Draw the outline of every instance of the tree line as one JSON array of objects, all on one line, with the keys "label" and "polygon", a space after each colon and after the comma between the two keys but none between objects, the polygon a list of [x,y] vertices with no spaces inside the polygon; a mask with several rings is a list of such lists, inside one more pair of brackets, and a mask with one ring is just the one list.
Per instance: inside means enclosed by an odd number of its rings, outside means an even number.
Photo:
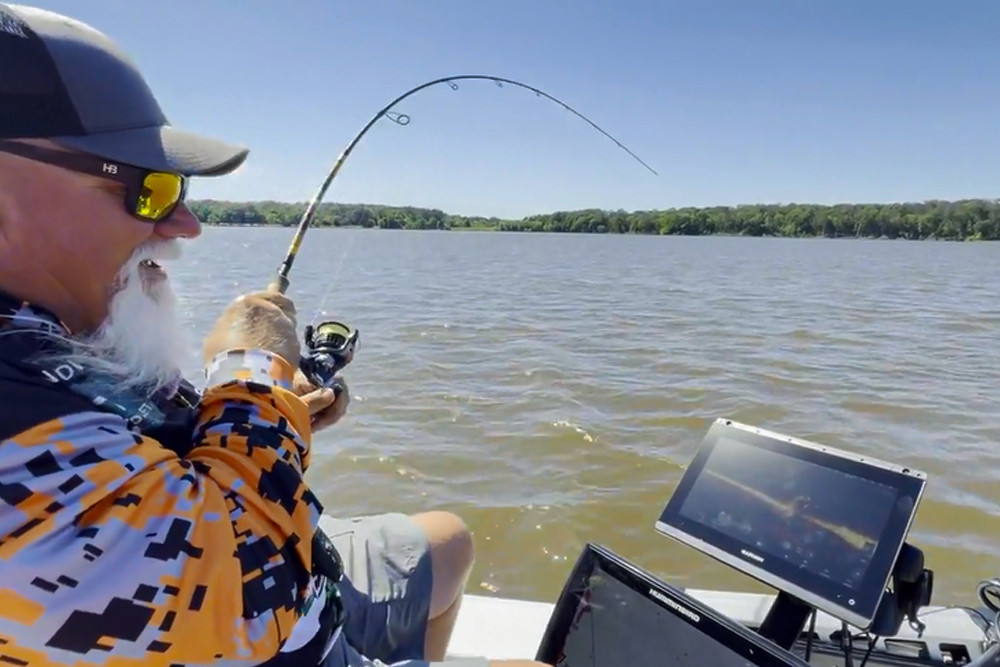
[{"label": "tree line", "polygon": [[[503,231],[683,235],[735,235],[750,236],[969,240],[1000,240],[1000,200],[929,201],[917,203],[816,205],[806,204],[721,206],[698,208],[693,207],[628,212],[587,209],[530,216],[519,220],[451,215],[437,209],[359,204],[324,203],[317,206],[312,225],[318,227],[348,227],[431,230],[470,229]],[[203,223],[210,225],[238,225],[297,226],[305,210],[306,204],[269,201],[243,202],[199,200],[189,204]]]}]

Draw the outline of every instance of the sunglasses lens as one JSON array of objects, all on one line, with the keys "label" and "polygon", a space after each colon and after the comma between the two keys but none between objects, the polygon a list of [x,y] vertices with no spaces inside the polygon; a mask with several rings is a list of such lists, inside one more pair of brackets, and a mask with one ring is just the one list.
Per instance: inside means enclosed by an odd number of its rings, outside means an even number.
[{"label": "sunglasses lens", "polygon": [[162,173],[150,173],[144,178],[143,187],[136,205],[136,215],[152,220],[158,220],[169,214],[175,206],[181,200],[185,185],[183,177],[174,174]]}]

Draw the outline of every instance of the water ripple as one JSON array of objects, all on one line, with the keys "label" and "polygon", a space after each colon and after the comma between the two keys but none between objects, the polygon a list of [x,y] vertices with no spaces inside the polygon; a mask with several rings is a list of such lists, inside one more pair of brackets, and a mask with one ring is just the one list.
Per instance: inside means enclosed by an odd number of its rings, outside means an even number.
[{"label": "water ripple", "polygon": [[[1000,551],[1000,411],[996,408],[1000,376],[1000,283],[995,276],[1000,245],[806,240],[399,232],[311,230],[292,274],[292,293],[303,321],[322,313],[346,319],[362,330],[362,348],[346,375],[355,399],[346,422],[317,436],[309,479],[329,511],[342,515],[447,508],[462,514],[477,535],[478,563],[470,589],[552,600],[584,542],[601,541],[652,570],[686,585],[762,590],[744,577],[653,534],[652,525],[711,421],[722,416],[923,468],[932,480],[911,538],[925,550],[936,573],[935,602],[970,602],[976,580],[999,573],[994,554]],[[267,282],[267,266],[278,266],[290,229],[209,229],[173,271],[196,341],[228,299]],[[327,283],[346,246],[348,251],[336,285]]]}]

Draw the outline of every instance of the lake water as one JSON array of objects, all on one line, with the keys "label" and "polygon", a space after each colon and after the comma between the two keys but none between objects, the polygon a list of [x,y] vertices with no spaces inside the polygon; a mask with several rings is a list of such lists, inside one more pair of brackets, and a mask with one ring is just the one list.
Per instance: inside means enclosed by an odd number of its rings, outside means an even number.
[{"label": "lake water", "polygon": [[[316,437],[309,481],[330,513],[342,516],[390,511],[452,510],[463,516],[475,534],[478,558],[468,592],[554,601],[583,543],[601,542],[653,572],[683,586],[768,591],[745,577],[655,533],[652,526],[712,420],[724,417],[924,469],[931,479],[909,540],[924,549],[936,577],[935,603],[972,603],[978,579],[1000,575],[1000,244],[794,239],[646,237],[316,229],[309,232],[290,278],[302,326],[323,311],[361,329],[361,348],[345,375],[354,398],[346,420]],[[171,270],[197,345],[224,304],[241,292],[263,288],[283,258],[292,229],[208,228]]]}]

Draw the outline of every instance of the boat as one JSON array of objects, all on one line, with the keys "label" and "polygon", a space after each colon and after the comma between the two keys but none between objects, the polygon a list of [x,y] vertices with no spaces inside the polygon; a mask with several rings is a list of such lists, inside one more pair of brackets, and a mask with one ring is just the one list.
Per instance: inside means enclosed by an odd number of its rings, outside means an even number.
[{"label": "boat", "polygon": [[[533,659],[551,616],[555,603],[478,595],[464,595],[449,649],[448,658],[479,656],[494,659]],[[906,624],[896,637],[879,639],[866,664],[872,666],[957,666],[965,664],[982,655],[986,647],[989,628],[986,624],[992,613],[985,609],[937,606],[928,606],[922,610],[920,619],[926,626],[921,636]],[[775,598],[774,595],[703,589],[686,589],[685,592],[752,630],[758,630]],[[842,621],[820,611],[816,618],[810,665],[844,666],[844,652],[839,641]],[[859,665],[867,649],[867,643],[855,640],[853,654],[854,664]],[[798,641],[793,652],[804,656],[806,643],[804,638]]]},{"label": "boat", "polygon": [[[730,648],[744,639],[744,664],[769,664],[761,653],[777,650],[780,660],[791,664],[863,666],[1000,666],[1000,578],[979,583],[975,591],[983,607],[932,605],[933,571],[924,567],[923,552],[905,541],[927,480],[922,472],[720,418],[711,427],[654,527],[663,537],[672,538],[771,587],[777,594],[686,588],[662,580],[599,545],[587,544],[558,601],[524,600],[473,594],[464,595],[448,651],[448,658],[537,659],[540,647],[563,646],[572,616],[572,633],[589,632],[575,644],[589,667],[596,667],[599,642],[625,642],[633,650],[632,632],[660,633],[648,643],[655,655],[677,642],[679,657],[663,656],[663,665],[688,665],[701,646],[666,617],[622,591],[635,591],[672,616],[687,616],[687,624],[718,640],[725,625]],[[595,549],[619,564],[611,569],[596,570],[584,564]],[[625,583],[618,589],[605,582],[611,577]],[[595,609],[585,632],[581,619]],[[619,591],[605,594],[598,603],[598,589]],[[617,620],[630,606],[629,621]],[[871,637],[863,628],[887,635]]]}]

